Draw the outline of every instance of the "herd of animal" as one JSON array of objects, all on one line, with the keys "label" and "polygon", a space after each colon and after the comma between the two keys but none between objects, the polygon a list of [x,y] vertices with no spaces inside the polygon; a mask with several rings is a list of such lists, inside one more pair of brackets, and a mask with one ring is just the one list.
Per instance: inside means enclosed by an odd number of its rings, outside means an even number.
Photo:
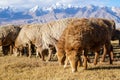
[{"label": "herd of animal", "polygon": [[0,46],[2,46],[2,50],[4,55],[6,55],[9,53],[15,56],[20,56],[26,53],[27,53],[30,58],[34,49],[36,53],[36,56],[40,56],[44,62],[46,53],[48,53],[48,57],[47,61],[50,61],[52,57],[52,54],[56,54],[59,64],[64,66],[65,68],[69,62],[72,69],[72,72],[76,72],[77,70],[77,66],[80,65],[84,64],[84,68],[87,69],[87,63],[89,60],[88,53],[91,52],[95,53],[94,65],[95,64],[96,66],[98,57],[100,50],[103,49],[102,61],[106,60],[105,59],[105,55],[108,54],[109,56],[110,64],[112,64],[113,60],[113,49],[111,44],[111,40],[113,40],[120,39],[119,34],[120,36],[120,30],[116,29],[115,24],[116,23],[112,20],[100,18],[65,18],[67,19],[62,19],[46,23],[34,24],[14,25],[9,25],[1,26],[0,29]]}]

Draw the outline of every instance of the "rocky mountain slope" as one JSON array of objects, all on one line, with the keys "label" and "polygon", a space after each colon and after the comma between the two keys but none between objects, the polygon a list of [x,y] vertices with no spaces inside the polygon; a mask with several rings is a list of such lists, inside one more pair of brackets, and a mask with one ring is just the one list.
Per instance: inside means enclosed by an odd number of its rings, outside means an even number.
[{"label": "rocky mountain slope", "polygon": [[61,18],[77,17],[81,18],[84,17],[88,18],[91,17],[96,17],[103,18],[112,19],[116,21],[118,27],[119,27],[120,21],[120,8],[116,7],[102,7],[91,5],[81,7],[77,6],[69,6],[71,5],[65,6],[61,4],[55,4],[57,5],[53,5],[47,8],[48,7],[43,7],[41,8],[37,5],[34,7],[28,10],[24,9],[25,10],[18,10],[10,7],[4,8],[0,8],[0,24],[11,24],[9,23],[18,24],[35,23],[44,23],[52,20],[63,19]]}]

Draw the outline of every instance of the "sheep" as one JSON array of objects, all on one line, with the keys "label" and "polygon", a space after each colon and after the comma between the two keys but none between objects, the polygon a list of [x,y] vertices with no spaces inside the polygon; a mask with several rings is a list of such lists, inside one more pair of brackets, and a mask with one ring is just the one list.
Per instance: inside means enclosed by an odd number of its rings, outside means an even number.
[{"label": "sheep", "polygon": [[[19,25],[12,25],[12,24],[9,24],[9,25],[3,25],[0,27],[0,46],[2,46],[3,52],[4,55],[7,55],[9,50],[10,50],[10,54],[13,54],[12,48],[13,48],[14,42],[21,29],[21,27]],[[9,49],[10,48],[10,49]]]},{"label": "sheep", "polygon": [[[23,25],[23,27],[18,36],[15,42],[15,46],[16,48],[22,46],[26,46],[26,44],[29,44],[29,45],[30,46],[30,42],[31,43],[35,45],[36,49],[36,54],[40,53],[40,54],[42,58],[42,60],[44,60],[45,62],[44,55],[43,51],[47,49],[48,49],[49,55],[48,61],[52,60],[51,59],[51,56],[54,51],[53,50],[55,45],[57,41],[61,35],[63,31],[69,23],[71,21],[76,18],[66,18],[68,19],[63,19],[59,20],[46,23],[41,24],[37,24]],[[29,54],[31,57],[31,54],[30,47],[29,47]],[[15,52],[15,47],[14,50]]]},{"label": "sheep", "polygon": [[57,53],[56,53],[57,55],[59,64],[64,64],[65,57],[66,55],[66,60],[65,65],[67,64],[67,60],[69,61],[72,68],[72,72],[76,72],[77,70],[77,66],[79,61],[81,61],[81,57],[79,57],[83,54],[81,53],[84,52],[84,66],[86,70],[87,68],[87,53],[91,51],[91,52],[95,52],[95,54],[98,54],[99,50],[103,47],[104,44],[106,48],[106,53],[109,54],[110,62],[110,64],[112,64],[112,60],[110,56],[111,56],[110,52],[110,48],[111,42],[110,44],[111,37],[113,33],[115,25],[114,21],[109,20],[100,18],[91,18],[89,19],[83,18],[81,19],[76,19],[70,22],[67,27],[64,31],[59,40],[56,46]]},{"label": "sheep", "polygon": [[26,47],[27,48],[28,48],[29,57],[31,57],[31,45],[33,44],[38,46],[42,43],[41,42],[36,40],[39,39],[40,41],[41,37],[41,34],[38,32],[40,32],[41,24],[32,24],[28,25],[30,24],[24,24],[26,25],[22,25],[21,24],[22,28],[17,37],[15,41],[13,51],[14,49],[14,55],[16,56],[20,54],[21,56],[22,52],[22,49]]}]

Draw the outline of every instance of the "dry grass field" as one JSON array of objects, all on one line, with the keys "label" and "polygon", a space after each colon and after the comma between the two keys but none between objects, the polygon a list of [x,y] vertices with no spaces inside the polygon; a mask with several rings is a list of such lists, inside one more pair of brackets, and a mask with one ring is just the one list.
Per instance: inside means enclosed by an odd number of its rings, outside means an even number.
[{"label": "dry grass field", "polygon": [[83,67],[79,67],[78,70],[78,72],[74,73],[71,72],[71,69],[69,64],[66,70],[65,68],[64,70],[63,66],[59,66],[57,61],[45,62],[41,61],[41,59],[33,57],[31,59],[26,57],[26,56],[21,57],[7,56],[2,56],[2,51],[0,54],[0,80],[120,80],[120,53],[119,48],[117,46],[117,41],[112,41],[113,44],[116,49],[114,51],[116,57],[115,58],[115,62],[114,60],[113,65],[109,65],[109,62],[107,62],[107,59],[105,63],[98,63],[98,65],[93,65],[93,63],[89,63],[88,66],[88,70],[84,70]]}]

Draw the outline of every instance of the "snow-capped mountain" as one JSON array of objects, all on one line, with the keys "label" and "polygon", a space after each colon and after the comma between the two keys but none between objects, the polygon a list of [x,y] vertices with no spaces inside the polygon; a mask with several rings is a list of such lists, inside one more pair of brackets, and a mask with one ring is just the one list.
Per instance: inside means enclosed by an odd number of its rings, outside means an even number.
[{"label": "snow-capped mountain", "polygon": [[120,16],[120,8],[113,7],[111,8],[113,12],[115,12],[117,16]]},{"label": "snow-capped mountain", "polygon": [[30,9],[29,12],[36,12],[39,8],[39,6],[37,4],[36,6]]},{"label": "snow-capped mountain", "polygon": [[40,16],[43,14],[44,14],[42,9],[40,9],[38,5],[34,7],[29,10],[28,13],[29,14],[33,17]]},{"label": "snow-capped mountain", "polygon": [[44,7],[40,8],[38,5],[28,10],[21,10],[23,11],[16,10],[10,7],[4,8],[0,8],[0,24],[6,24],[11,23],[16,24],[20,23],[18,24],[31,23],[42,23],[47,22],[53,20],[55,20],[63,18],[76,17],[81,17],[79,18],[86,17],[86,18],[93,17],[97,17],[111,19],[115,20],[117,24],[120,24],[120,8],[116,7],[107,7],[105,6],[101,7],[92,5],[84,6],[80,7],[82,6],[75,6],[67,5],[67,6],[63,4],[57,3],[56,4],[48,7]]}]

